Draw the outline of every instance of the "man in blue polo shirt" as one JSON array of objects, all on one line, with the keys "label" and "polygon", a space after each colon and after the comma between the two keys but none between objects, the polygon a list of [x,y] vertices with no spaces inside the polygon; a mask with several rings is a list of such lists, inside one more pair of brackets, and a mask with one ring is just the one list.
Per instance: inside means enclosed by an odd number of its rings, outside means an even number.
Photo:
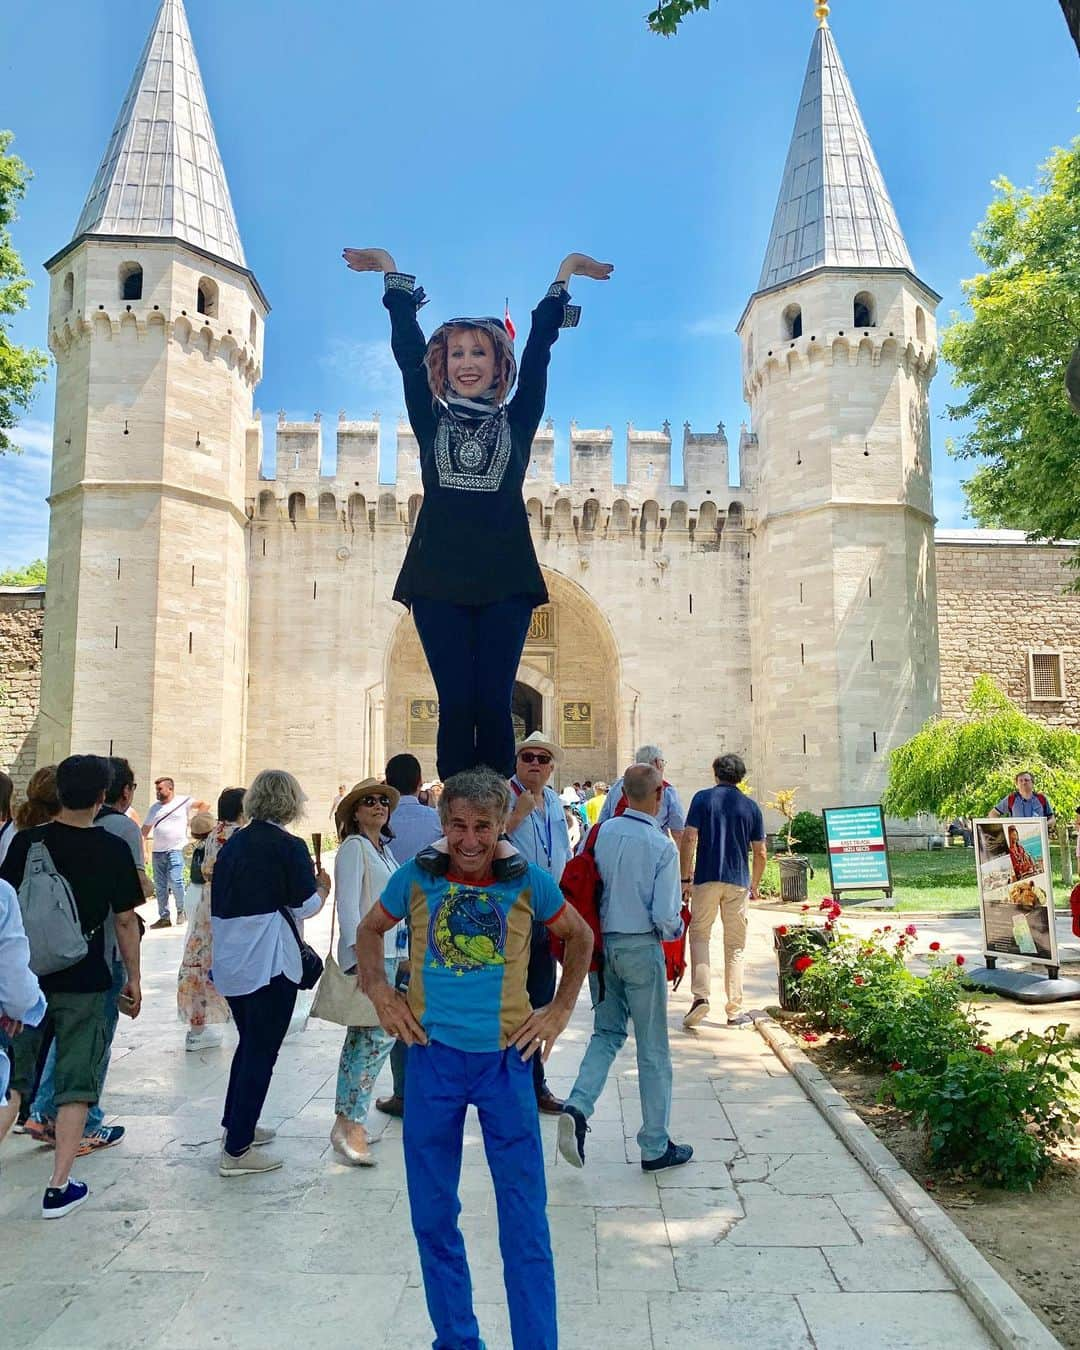
[{"label": "man in blue polo shirt", "polygon": [[1022,771],[1016,775],[1014,781],[1016,790],[1001,799],[989,812],[990,817],[1033,818],[1045,818],[1051,823],[1054,818],[1054,810],[1045,795],[1035,792],[1033,775],[1028,771]]},{"label": "man in blue polo shirt", "polygon": [[[745,1025],[752,1019],[742,1011],[742,971],[750,899],[755,898],[767,861],[763,816],[756,802],[741,792],[738,785],[745,777],[747,767],[739,755],[725,753],[712,762],[716,786],[694,794],[680,843],[681,872],[683,895],[690,902],[692,917],[689,932],[692,973],[692,1003],[682,1022],[687,1029],[695,1026],[708,1015],[711,986],[710,937],[718,913],[721,919],[724,942],[724,967],[727,1025]],[[747,864],[751,849],[753,853],[753,872]]]}]

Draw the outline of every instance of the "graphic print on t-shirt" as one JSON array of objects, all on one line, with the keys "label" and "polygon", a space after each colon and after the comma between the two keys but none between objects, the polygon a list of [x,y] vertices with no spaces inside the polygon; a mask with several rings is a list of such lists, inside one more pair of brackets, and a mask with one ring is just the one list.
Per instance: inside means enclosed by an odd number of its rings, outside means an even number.
[{"label": "graphic print on t-shirt", "polygon": [[495,903],[486,889],[451,883],[446,888],[445,896],[436,906],[428,924],[427,963],[431,969],[450,969],[461,975],[468,970],[505,964],[507,920],[503,907]]}]

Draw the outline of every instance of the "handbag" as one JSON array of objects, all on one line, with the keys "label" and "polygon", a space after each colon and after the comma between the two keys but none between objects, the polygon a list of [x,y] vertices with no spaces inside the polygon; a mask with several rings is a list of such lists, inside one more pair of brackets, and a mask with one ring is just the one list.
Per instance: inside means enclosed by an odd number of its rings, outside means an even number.
[{"label": "handbag", "polygon": [[317,952],[301,936],[293,916],[287,907],[281,907],[278,912],[284,917],[297,942],[300,954],[302,971],[298,987],[304,990],[309,990],[315,987],[324,971],[324,964]]},{"label": "handbag", "polygon": [[[336,902],[332,914],[330,943],[322,975],[310,1012],[311,1016],[345,1027],[373,1027],[379,1025],[379,1018],[372,1003],[363,992],[355,975],[349,975],[342,971],[335,957]],[[370,897],[369,871],[365,864],[363,884],[364,897]]]}]

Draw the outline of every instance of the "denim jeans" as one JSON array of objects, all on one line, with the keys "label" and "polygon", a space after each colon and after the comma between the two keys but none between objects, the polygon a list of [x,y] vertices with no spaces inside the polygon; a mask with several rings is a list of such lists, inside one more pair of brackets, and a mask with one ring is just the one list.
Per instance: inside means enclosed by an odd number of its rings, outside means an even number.
[{"label": "denim jeans", "polygon": [[[666,970],[662,947],[657,937],[647,934],[604,934],[605,997],[595,1008],[593,1032],[567,1102],[589,1118],[605,1085],[613,1061],[627,1039],[628,1023],[634,1026],[643,1124],[637,1135],[643,1161],[661,1157],[668,1147],[672,1084],[672,1070],[668,1039]],[[597,975],[589,975],[593,999],[598,997]]]},{"label": "denim jeans", "polygon": [[152,857],[153,877],[159,915],[160,919],[169,916],[169,893],[172,892],[178,916],[184,912],[183,854],[180,850],[153,851]]},{"label": "denim jeans", "polygon": [[[54,1080],[56,1053],[56,1042],[52,1040],[30,1111],[32,1118],[38,1121],[55,1121],[57,1112],[54,1096],[55,1087]],[[113,983],[106,996],[105,1010],[106,1022],[106,1047],[101,1072],[99,1090],[103,1090],[109,1064],[112,1042],[118,1023],[118,996],[125,984],[127,977],[123,962],[118,959],[113,962]],[[102,1127],[105,1113],[98,1102],[89,1107],[83,1134],[88,1136],[94,1134]]]}]

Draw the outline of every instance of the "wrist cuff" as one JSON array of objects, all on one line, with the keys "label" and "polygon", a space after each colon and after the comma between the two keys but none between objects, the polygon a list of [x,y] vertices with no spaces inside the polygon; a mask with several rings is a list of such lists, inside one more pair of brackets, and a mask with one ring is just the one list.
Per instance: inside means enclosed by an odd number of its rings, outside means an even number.
[{"label": "wrist cuff", "polygon": [[402,290],[410,293],[414,292],[416,277],[412,275],[395,272],[386,272],[384,276],[384,288],[386,292],[393,290]]},{"label": "wrist cuff", "polygon": [[564,313],[560,328],[566,328],[577,327],[580,321],[581,311],[580,305],[569,304],[570,296],[567,285],[559,280],[551,284],[544,298],[555,298],[561,300],[564,305]]}]

